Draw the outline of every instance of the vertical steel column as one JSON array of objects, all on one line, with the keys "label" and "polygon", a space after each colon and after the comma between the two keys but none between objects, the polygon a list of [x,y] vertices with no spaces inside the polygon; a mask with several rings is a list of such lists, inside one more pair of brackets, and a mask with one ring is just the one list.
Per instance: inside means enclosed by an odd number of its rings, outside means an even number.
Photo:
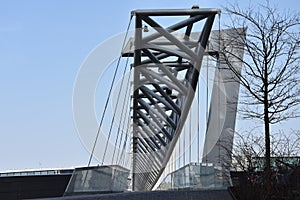
[{"label": "vertical steel column", "polygon": [[[135,45],[134,54],[134,79],[134,83],[138,83],[139,79],[140,73],[138,69],[141,63],[141,51],[142,31],[142,21],[140,17],[140,15],[136,15],[135,30],[135,38],[134,47]],[[133,141],[133,168],[131,169],[135,169],[135,159],[134,157],[137,152],[137,135],[136,131],[137,121],[138,102],[139,88],[132,88],[134,89],[133,94]],[[135,183],[134,182],[135,178],[134,177],[135,173],[133,170],[132,177],[132,189],[134,190]],[[133,84],[134,87],[137,84]]]}]

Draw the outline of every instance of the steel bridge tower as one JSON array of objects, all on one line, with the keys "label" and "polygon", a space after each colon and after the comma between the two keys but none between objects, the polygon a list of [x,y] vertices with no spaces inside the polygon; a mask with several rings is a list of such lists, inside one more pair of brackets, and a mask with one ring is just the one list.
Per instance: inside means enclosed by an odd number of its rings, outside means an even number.
[{"label": "steel bridge tower", "polygon": [[[161,10],[136,10],[131,13],[135,16],[135,30],[134,43],[128,51],[123,53],[123,56],[134,56],[134,61],[133,68],[134,72],[133,91],[133,110],[132,115],[133,125],[132,148],[132,186],[134,191],[138,191],[151,190],[159,179],[166,166],[182,130],[191,106],[195,93],[204,53],[208,53],[217,56],[217,52],[213,51],[209,52],[205,51],[214,21],[215,17],[221,11],[217,9],[200,9],[196,6],[191,9]],[[155,20],[167,16],[187,18],[168,27],[164,27]],[[148,27],[155,30],[155,32],[147,35]],[[192,29],[196,27],[198,34],[192,34]],[[199,30],[197,23],[202,26]]]}]

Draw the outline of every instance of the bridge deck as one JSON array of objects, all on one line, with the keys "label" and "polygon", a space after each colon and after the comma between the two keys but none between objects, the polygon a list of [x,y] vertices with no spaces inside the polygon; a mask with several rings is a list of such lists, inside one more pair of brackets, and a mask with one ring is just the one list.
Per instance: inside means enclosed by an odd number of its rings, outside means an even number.
[{"label": "bridge deck", "polygon": [[218,199],[227,200],[231,200],[235,199],[233,198],[228,190],[183,190],[179,191],[162,191],[140,192],[133,192],[113,194],[91,195],[80,196],[64,197],[59,198],[43,199],[46,200],[67,200],[71,199],[78,200],[134,200],[142,200],[140,199],[147,200],[197,200],[220,200]]}]

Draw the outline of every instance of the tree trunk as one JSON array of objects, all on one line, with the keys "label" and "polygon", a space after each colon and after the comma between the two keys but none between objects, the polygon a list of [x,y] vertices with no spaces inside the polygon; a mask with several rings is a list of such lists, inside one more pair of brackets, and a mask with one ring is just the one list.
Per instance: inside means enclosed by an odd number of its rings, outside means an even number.
[{"label": "tree trunk", "polygon": [[271,172],[270,155],[270,128],[268,112],[266,106],[265,107],[265,118],[264,116],[265,122],[265,149],[266,147],[265,156],[265,176],[266,176],[265,180],[266,184],[267,198],[268,200],[270,197],[272,188],[271,187]]},{"label": "tree trunk", "polygon": [[268,86],[268,68],[267,64],[265,64],[264,75],[264,116],[265,136],[265,150],[266,148],[265,155],[265,179],[267,199],[270,199],[271,195],[272,188],[271,187],[271,173],[270,154],[270,126],[269,113]]}]

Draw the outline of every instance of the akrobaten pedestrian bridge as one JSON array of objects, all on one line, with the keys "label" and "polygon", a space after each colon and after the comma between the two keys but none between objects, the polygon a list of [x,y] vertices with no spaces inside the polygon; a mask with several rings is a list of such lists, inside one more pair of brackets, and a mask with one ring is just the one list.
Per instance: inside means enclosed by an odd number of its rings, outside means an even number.
[{"label": "akrobaten pedestrian bridge", "polygon": [[[220,30],[220,9],[202,9],[195,6],[191,9],[151,10],[136,10],[132,11],[130,20],[116,64],[110,74],[112,78],[102,115],[99,117],[98,130],[94,132],[90,146],[91,157],[88,167],[76,169],[66,191],[66,195],[89,192],[147,191],[157,189],[210,188],[221,188],[228,187],[231,183],[229,171],[225,164],[231,162],[228,153],[231,149],[234,135],[239,85],[235,78],[241,71],[242,50],[231,43],[244,37],[243,29]],[[234,56],[228,58],[235,70],[229,69],[221,57],[228,56],[221,53],[224,48]],[[90,167],[94,160],[98,160],[98,166]],[[107,112],[110,106],[113,112]]]}]

